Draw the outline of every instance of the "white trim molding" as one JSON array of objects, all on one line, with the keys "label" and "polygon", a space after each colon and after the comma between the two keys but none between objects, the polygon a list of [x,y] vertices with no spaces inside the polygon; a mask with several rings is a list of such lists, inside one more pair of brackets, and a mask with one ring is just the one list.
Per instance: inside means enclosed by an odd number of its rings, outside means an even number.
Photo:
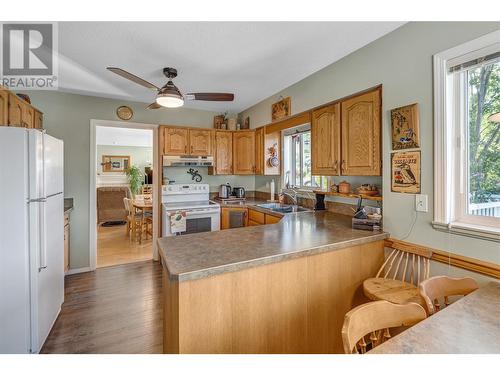
[{"label": "white trim molding", "polygon": [[[152,124],[118,121],[91,119],[90,124],[90,173],[89,196],[89,257],[90,271],[96,270],[97,264],[97,215],[96,200],[97,174],[96,159],[97,155],[96,142],[96,127],[98,126],[143,129],[148,129],[153,131],[153,176],[154,186],[159,183],[159,170],[160,166],[158,158],[158,124]],[[153,247],[153,260],[159,260],[157,245],[158,231],[156,223],[158,223],[160,213],[158,211],[158,199],[157,194],[153,194],[153,239],[152,243]]]},{"label": "white trim molding", "polygon": [[77,274],[81,273],[90,272],[92,271],[91,267],[84,267],[82,268],[70,269],[64,274],[66,275],[70,275]]},{"label": "white trim molding", "polygon": [[462,219],[463,204],[459,207],[460,202],[464,201],[468,193],[464,179],[463,166],[467,160],[465,135],[466,123],[462,104],[466,99],[462,96],[465,80],[459,73],[449,74],[450,68],[468,61],[479,58],[494,51],[500,51],[500,30],[488,34],[437,54],[433,56],[434,130],[434,219],[431,225],[438,230],[495,241],[500,240],[500,232],[493,227],[479,223],[466,223]]}]

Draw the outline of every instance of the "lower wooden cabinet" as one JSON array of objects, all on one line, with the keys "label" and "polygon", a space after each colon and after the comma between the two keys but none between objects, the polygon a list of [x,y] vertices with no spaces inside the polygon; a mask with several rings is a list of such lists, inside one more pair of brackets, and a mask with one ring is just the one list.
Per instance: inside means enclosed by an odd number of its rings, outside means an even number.
[{"label": "lower wooden cabinet", "polygon": [[271,215],[270,214],[266,214],[265,217],[265,224],[274,224],[279,222],[282,218],[283,217]]},{"label": "lower wooden cabinet", "polygon": [[249,208],[248,211],[248,224],[249,226],[272,224],[279,222],[282,218],[281,216],[276,216],[256,210]]},{"label": "lower wooden cabinet", "polygon": [[248,212],[246,207],[221,207],[221,229],[229,229],[243,227],[247,225],[247,218]]}]

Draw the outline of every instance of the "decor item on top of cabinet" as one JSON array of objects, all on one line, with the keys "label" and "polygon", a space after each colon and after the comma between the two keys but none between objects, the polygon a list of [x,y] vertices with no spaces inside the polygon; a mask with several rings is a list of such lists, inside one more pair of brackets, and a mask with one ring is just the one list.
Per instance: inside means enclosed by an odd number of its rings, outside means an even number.
[{"label": "decor item on top of cabinet", "polygon": [[225,124],[227,112],[224,112],[226,113],[220,115],[214,116],[214,122],[213,127],[216,129],[224,129],[226,128],[224,124]]},{"label": "decor item on top of cabinet", "polygon": [[102,155],[102,162],[101,164],[103,172],[126,172],[130,165],[130,156],[108,155]]},{"label": "decor item on top of cabinet", "polygon": [[379,194],[379,192],[377,186],[373,184],[362,184],[361,186],[356,189],[358,193],[359,194],[369,196],[378,196]]},{"label": "decor item on top of cabinet", "polygon": [[291,101],[290,97],[285,97],[287,98],[280,97],[280,100],[272,105],[272,120],[273,122],[287,117],[290,116],[291,112]]},{"label": "decor item on top of cabinet", "polygon": [[396,192],[414,194],[419,194],[421,191],[421,151],[408,151],[406,152],[396,152],[391,154],[391,191]]},{"label": "decor item on top of cabinet", "polygon": [[21,99],[28,103],[29,104],[31,104],[31,100],[29,96],[30,95],[19,93],[15,94]]},{"label": "decor item on top of cabinet", "polygon": [[397,108],[391,110],[392,144],[393,150],[400,150],[420,147],[419,132],[419,114],[418,103],[413,104]]},{"label": "decor item on top of cabinet", "polygon": [[242,129],[250,129],[250,119],[248,115],[244,120],[244,122],[241,128]]},{"label": "decor item on top of cabinet", "polygon": [[279,166],[278,149],[278,144],[274,142],[273,146],[272,146],[268,148],[268,152],[270,155],[270,156],[267,161],[269,167],[274,168],[272,167],[277,167]]},{"label": "decor item on top of cabinet", "polygon": [[133,115],[133,111],[130,107],[126,106],[121,106],[117,108],[116,113],[118,117],[122,120],[128,120],[132,119]]},{"label": "decor item on top of cabinet", "polygon": [[237,118],[236,120],[236,118],[229,118],[227,121],[227,129],[233,131],[237,130],[236,129]]}]

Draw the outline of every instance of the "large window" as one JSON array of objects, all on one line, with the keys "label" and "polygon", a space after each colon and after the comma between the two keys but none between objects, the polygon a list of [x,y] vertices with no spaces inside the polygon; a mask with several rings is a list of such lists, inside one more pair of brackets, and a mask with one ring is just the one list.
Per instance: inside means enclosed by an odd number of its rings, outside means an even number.
[{"label": "large window", "polygon": [[465,234],[481,237],[500,239],[500,41],[500,31],[498,31],[434,56],[435,98],[435,215],[434,226],[439,229],[453,230]]},{"label": "large window", "polygon": [[292,134],[285,134],[283,139],[284,147],[284,182],[283,186],[286,188],[311,189],[326,189],[327,185],[327,178],[323,176],[313,176],[311,168],[311,134],[309,125],[293,130]]}]

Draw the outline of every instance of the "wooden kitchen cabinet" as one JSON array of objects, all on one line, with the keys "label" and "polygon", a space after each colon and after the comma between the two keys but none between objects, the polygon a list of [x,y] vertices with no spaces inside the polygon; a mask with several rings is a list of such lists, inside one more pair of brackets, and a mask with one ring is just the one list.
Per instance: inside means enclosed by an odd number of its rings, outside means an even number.
[{"label": "wooden kitchen cabinet", "polygon": [[9,126],[21,127],[25,125],[23,124],[24,106],[24,102],[20,99],[13,93],[9,93],[9,105],[8,112],[9,120],[8,122]]},{"label": "wooden kitchen cabinet", "polygon": [[265,224],[274,224],[279,222],[282,218],[281,216],[277,216],[266,214],[265,217]]},{"label": "wooden kitchen cabinet", "polygon": [[35,110],[30,106],[25,104],[23,107],[22,116],[22,122],[26,128],[30,128],[31,129],[35,127]]},{"label": "wooden kitchen cabinet", "polygon": [[0,125],[8,125],[9,105],[8,107],[9,99],[9,92],[1,87],[0,88]]},{"label": "wooden kitchen cabinet", "polygon": [[255,173],[253,174],[260,175],[264,175],[264,162],[265,164],[264,156],[264,152],[265,144],[264,140],[265,134],[265,127],[260,127],[255,130]]},{"label": "wooden kitchen cabinet", "polygon": [[350,98],[341,103],[342,117],[341,123],[342,139],[342,148],[341,175],[371,176],[381,176],[381,101],[380,88],[373,91]]},{"label": "wooden kitchen cabinet", "polygon": [[335,103],[312,111],[311,130],[312,157],[311,161],[312,165],[312,174],[320,176],[331,176],[338,175],[340,171],[340,146],[341,142],[340,137],[340,103]]},{"label": "wooden kitchen cabinet", "polygon": [[233,174],[238,175],[251,175],[255,174],[255,131],[239,131],[233,133]]},{"label": "wooden kitchen cabinet", "polygon": [[220,175],[229,175],[233,173],[233,137],[232,132],[217,131],[215,137],[215,174]]},{"label": "wooden kitchen cabinet", "polygon": [[246,207],[221,207],[221,230],[235,228],[243,227],[247,225],[247,220],[248,212]]},{"label": "wooden kitchen cabinet", "polygon": [[34,113],[34,128],[37,129],[43,129],[43,113],[37,110],[35,110]]},{"label": "wooden kitchen cabinet", "polygon": [[207,156],[212,155],[213,142],[213,138],[212,131],[208,130],[201,130],[189,129],[189,140],[190,148],[189,150],[191,155],[202,156]]},{"label": "wooden kitchen cabinet", "polygon": [[189,131],[187,128],[177,127],[164,127],[164,140],[163,155],[172,155],[176,156],[181,155],[188,155],[189,139]]},{"label": "wooden kitchen cabinet", "polygon": [[249,208],[248,211],[248,226],[253,226],[270,224],[274,224],[280,221],[282,218],[281,216],[277,216],[266,213],[256,210]]}]

